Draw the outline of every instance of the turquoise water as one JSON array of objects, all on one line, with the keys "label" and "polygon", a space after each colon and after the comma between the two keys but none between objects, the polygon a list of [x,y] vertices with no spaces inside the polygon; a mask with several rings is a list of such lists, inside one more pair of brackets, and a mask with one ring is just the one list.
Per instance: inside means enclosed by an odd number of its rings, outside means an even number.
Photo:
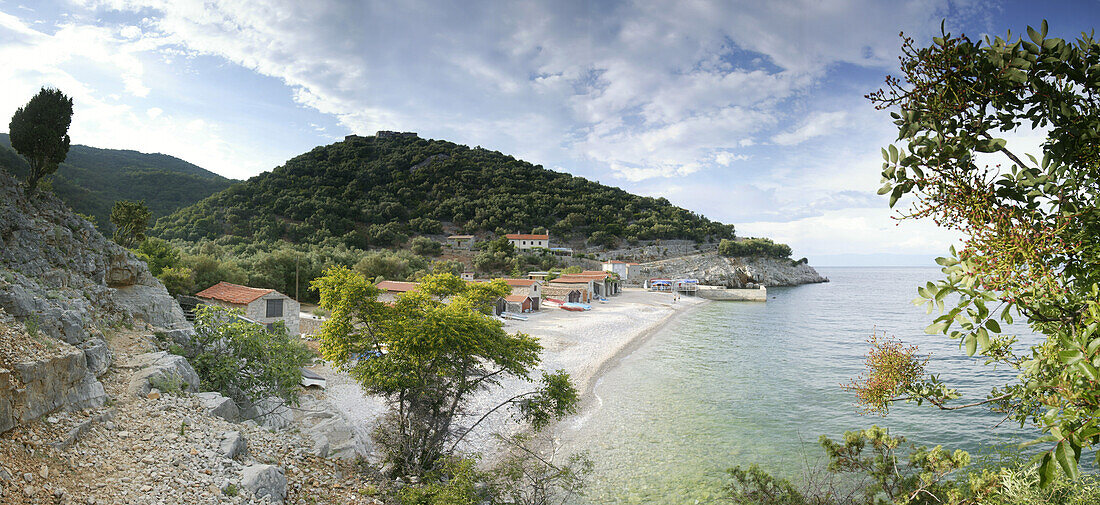
[{"label": "turquoise water", "polygon": [[[977,452],[990,446],[1032,439],[1034,434],[1009,421],[994,429],[1001,417],[982,409],[942,412],[913,405],[898,405],[887,418],[860,415],[851,395],[839,387],[862,372],[867,339],[874,330],[895,336],[933,355],[927,369],[961,390],[966,398],[981,399],[991,387],[1013,379],[1012,370],[996,370],[964,355],[954,341],[922,333],[932,317],[911,303],[918,285],[939,277],[936,268],[821,268],[832,283],[769,289],[768,303],[710,303],[680,317],[601,377],[595,388],[596,402],[576,417],[566,421],[559,434],[568,451],[587,450],[596,465],[588,496],[581,503],[615,504],[626,503],[709,503],[724,481],[724,469],[737,464],[757,463],[774,472],[794,477],[822,456],[816,440],[823,433],[837,438],[846,430],[878,424],[915,442]],[[1006,331],[1017,331],[1025,342],[1035,340],[1026,327],[1018,324]]]}]

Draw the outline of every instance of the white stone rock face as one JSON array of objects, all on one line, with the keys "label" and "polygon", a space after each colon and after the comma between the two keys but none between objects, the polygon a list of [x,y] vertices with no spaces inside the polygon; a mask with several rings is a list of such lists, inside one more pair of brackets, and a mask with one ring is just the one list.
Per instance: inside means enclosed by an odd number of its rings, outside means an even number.
[{"label": "white stone rock face", "polygon": [[241,486],[257,498],[267,497],[273,503],[282,503],[286,496],[286,478],[282,469],[273,465],[257,464],[244,468],[241,472]]},{"label": "white stone rock face", "polygon": [[233,400],[216,392],[204,392],[196,395],[209,413],[231,422],[239,421],[240,417],[240,412],[238,407]]},{"label": "white stone rock face", "polygon": [[136,396],[145,397],[153,387],[163,390],[169,388],[176,387],[185,392],[193,392],[199,390],[200,380],[197,374],[185,358],[162,351],[140,355],[133,360],[132,364],[140,369],[132,375],[129,384],[128,391]]}]

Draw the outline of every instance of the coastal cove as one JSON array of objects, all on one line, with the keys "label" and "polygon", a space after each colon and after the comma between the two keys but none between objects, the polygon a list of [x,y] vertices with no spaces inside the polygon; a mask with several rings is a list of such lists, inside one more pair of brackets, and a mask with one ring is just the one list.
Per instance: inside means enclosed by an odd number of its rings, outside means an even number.
[{"label": "coastal cove", "polygon": [[[587,496],[576,503],[690,503],[717,498],[728,467],[758,463],[768,470],[797,480],[805,468],[822,460],[818,436],[840,437],[844,431],[878,424],[917,443],[964,449],[976,457],[993,446],[1032,439],[1034,434],[1008,422],[994,428],[1002,417],[981,409],[944,413],[913,405],[898,405],[887,418],[860,415],[851,395],[840,386],[862,372],[867,337],[876,330],[920,346],[920,353],[932,355],[928,368],[969,398],[982,398],[992,386],[1005,383],[1015,375],[1011,370],[994,370],[960,352],[956,342],[922,332],[931,317],[911,303],[917,285],[941,275],[937,268],[818,268],[833,282],[785,288],[769,288],[768,303],[710,302],[676,316],[626,356],[610,361],[606,373],[599,374],[581,412],[559,424],[557,434],[565,452],[588,451],[596,466]],[[1005,331],[1016,331],[1023,344],[1036,340],[1027,327],[1018,323]]]}]

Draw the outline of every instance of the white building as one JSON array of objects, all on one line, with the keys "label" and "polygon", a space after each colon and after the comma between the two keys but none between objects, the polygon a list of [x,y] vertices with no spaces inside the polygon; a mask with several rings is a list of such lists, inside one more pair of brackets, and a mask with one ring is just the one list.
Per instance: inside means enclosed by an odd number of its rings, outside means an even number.
[{"label": "white building", "polygon": [[519,250],[526,250],[534,248],[549,248],[549,234],[506,234],[505,237]]}]

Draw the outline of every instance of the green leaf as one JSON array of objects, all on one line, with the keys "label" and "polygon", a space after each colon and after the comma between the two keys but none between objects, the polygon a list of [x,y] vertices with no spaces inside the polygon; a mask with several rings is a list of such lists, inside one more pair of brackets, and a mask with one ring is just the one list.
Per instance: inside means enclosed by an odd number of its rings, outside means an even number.
[{"label": "green leaf", "polygon": [[1054,463],[1051,453],[1047,452],[1042,457],[1039,464],[1039,472],[1040,480],[1039,484],[1041,488],[1046,488],[1052,483],[1053,483],[1057,476],[1057,467]]},{"label": "green leaf", "polygon": [[990,331],[997,333],[1001,333],[1001,328],[998,322],[994,319],[988,319],[985,323],[985,327]]},{"label": "green leaf", "polygon": [[1076,455],[1068,440],[1062,440],[1057,445],[1054,452],[1055,458],[1065,475],[1073,479],[1079,479],[1080,475]]},{"label": "green leaf", "polygon": [[1033,28],[1031,26],[1027,26],[1026,30],[1030,39],[1036,44],[1041,44],[1044,38],[1041,33],[1037,31]]},{"label": "green leaf", "polygon": [[974,334],[969,334],[965,337],[964,341],[966,352],[968,356],[973,356],[977,349],[977,340]]},{"label": "green leaf", "polygon": [[951,324],[951,320],[945,320],[936,322],[928,326],[924,331],[928,334],[940,334],[944,332],[949,326]]},{"label": "green leaf", "polygon": [[990,345],[990,338],[988,333],[985,328],[979,328],[977,332],[977,340],[980,350],[985,351],[989,349]]}]

